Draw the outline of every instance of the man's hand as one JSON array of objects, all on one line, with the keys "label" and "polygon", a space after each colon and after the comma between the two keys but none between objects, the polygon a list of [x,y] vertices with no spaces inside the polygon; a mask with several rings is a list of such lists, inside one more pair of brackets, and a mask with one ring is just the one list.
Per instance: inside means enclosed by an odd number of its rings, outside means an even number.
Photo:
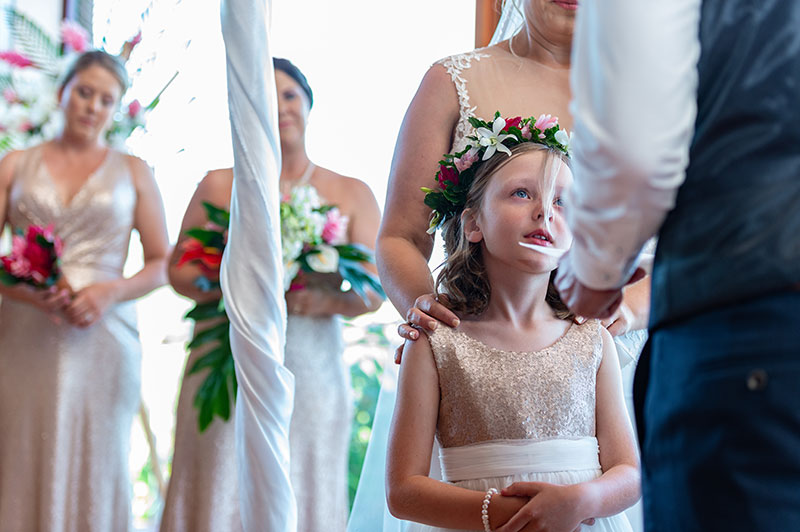
[{"label": "man's hand", "polygon": [[[586,318],[595,318],[603,320],[612,317],[622,302],[622,287],[605,290],[598,290],[590,288],[581,283],[573,270],[570,259],[569,251],[560,261],[557,274],[554,282],[562,300],[573,313]],[[645,271],[638,267],[626,284],[634,283],[641,279],[645,276]]]}]

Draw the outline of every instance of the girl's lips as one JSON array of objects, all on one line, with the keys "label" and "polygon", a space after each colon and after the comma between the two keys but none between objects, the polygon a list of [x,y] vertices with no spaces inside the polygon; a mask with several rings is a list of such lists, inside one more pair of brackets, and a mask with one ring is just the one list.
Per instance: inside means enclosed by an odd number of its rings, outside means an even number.
[{"label": "girl's lips", "polygon": [[525,235],[525,242],[536,245],[542,246],[553,247],[552,237],[549,233],[545,231],[540,229]]}]

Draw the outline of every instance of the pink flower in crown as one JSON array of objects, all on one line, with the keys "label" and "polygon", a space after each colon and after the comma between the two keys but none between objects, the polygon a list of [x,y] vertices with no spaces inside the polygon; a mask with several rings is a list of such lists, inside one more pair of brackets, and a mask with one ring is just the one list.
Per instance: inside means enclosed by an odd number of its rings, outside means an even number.
[{"label": "pink flower in crown", "polygon": [[34,64],[31,60],[24,55],[18,52],[14,51],[4,51],[0,53],[0,60],[4,61],[12,66],[23,68],[31,66]]},{"label": "pink flower in crown", "polygon": [[437,178],[439,185],[441,189],[445,189],[447,182],[451,182],[454,186],[459,184],[458,171],[454,168],[448,166],[440,165],[440,169]]},{"label": "pink flower in crown", "polygon": [[506,119],[506,124],[502,131],[506,132],[512,127],[516,127],[518,128],[522,120],[522,117],[518,116],[517,117]]},{"label": "pink flower in crown", "polygon": [[63,43],[69,48],[79,53],[85,52],[89,46],[89,39],[88,32],[76,22],[66,20],[62,22],[61,29],[61,35]]},{"label": "pink flower in crown", "polygon": [[132,47],[134,47],[140,43],[142,39],[142,34],[141,30],[130,40],[131,46]]},{"label": "pink flower in crown", "polygon": [[529,123],[526,123],[521,130],[522,137],[527,140],[530,140],[532,137],[532,135]]},{"label": "pink flower in crown", "polygon": [[466,153],[459,158],[454,159],[453,161],[459,173],[463,172],[471,167],[479,158],[478,153],[478,149],[473,147]]},{"label": "pink flower in crown", "polygon": [[534,125],[534,128],[538,129],[543,132],[552,127],[558,124],[558,117],[554,117],[549,114],[543,114],[539,116]]},{"label": "pink flower in crown", "polygon": [[348,217],[342,215],[336,207],[326,212],[326,220],[322,235],[323,240],[328,244],[333,245],[339,245],[345,243],[348,223]]},{"label": "pink flower in crown", "polygon": [[137,117],[142,110],[143,106],[141,104],[138,100],[133,100],[128,107],[128,116],[133,119]]}]

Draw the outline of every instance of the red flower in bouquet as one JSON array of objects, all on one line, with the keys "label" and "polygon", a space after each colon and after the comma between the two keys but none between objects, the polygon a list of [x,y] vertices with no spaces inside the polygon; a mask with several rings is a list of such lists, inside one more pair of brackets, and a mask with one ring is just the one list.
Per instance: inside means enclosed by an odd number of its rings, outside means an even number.
[{"label": "red flower in bouquet", "polygon": [[184,253],[180,258],[177,265],[179,267],[188,262],[194,262],[201,268],[204,276],[210,279],[218,279],[219,277],[221,263],[223,250],[217,247],[205,246],[198,240],[194,238],[189,238],[183,242],[182,247]]},{"label": "red flower in bouquet", "polygon": [[24,282],[40,288],[47,287],[59,280],[61,273],[59,263],[63,247],[62,241],[54,234],[52,224],[44,228],[32,225],[28,229],[25,235],[19,234],[12,237],[12,252],[8,255],[1,257],[3,273],[1,280],[6,284],[13,284]]}]

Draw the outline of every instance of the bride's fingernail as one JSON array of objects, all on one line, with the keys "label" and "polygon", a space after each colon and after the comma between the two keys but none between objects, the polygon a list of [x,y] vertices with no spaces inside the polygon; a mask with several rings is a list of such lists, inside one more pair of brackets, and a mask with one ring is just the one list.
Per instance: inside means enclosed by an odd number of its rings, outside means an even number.
[{"label": "bride's fingernail", "polygon": [[410,337],[415,340],[418,338],[418,333],[416,331],[412,331],[411,333],[410,331]]},{"label": "bride's fingernail", "polygon": [[430,321],[428,325],[428,327],[430,330],[434,330],[437,328],[438,324],[438,322],[434,321]]},{"label": "bride's fingernail", "polygon": [[454,327],[458,327],[460,323],[460,320],[457,318],[452,321],[452,326]]}]

